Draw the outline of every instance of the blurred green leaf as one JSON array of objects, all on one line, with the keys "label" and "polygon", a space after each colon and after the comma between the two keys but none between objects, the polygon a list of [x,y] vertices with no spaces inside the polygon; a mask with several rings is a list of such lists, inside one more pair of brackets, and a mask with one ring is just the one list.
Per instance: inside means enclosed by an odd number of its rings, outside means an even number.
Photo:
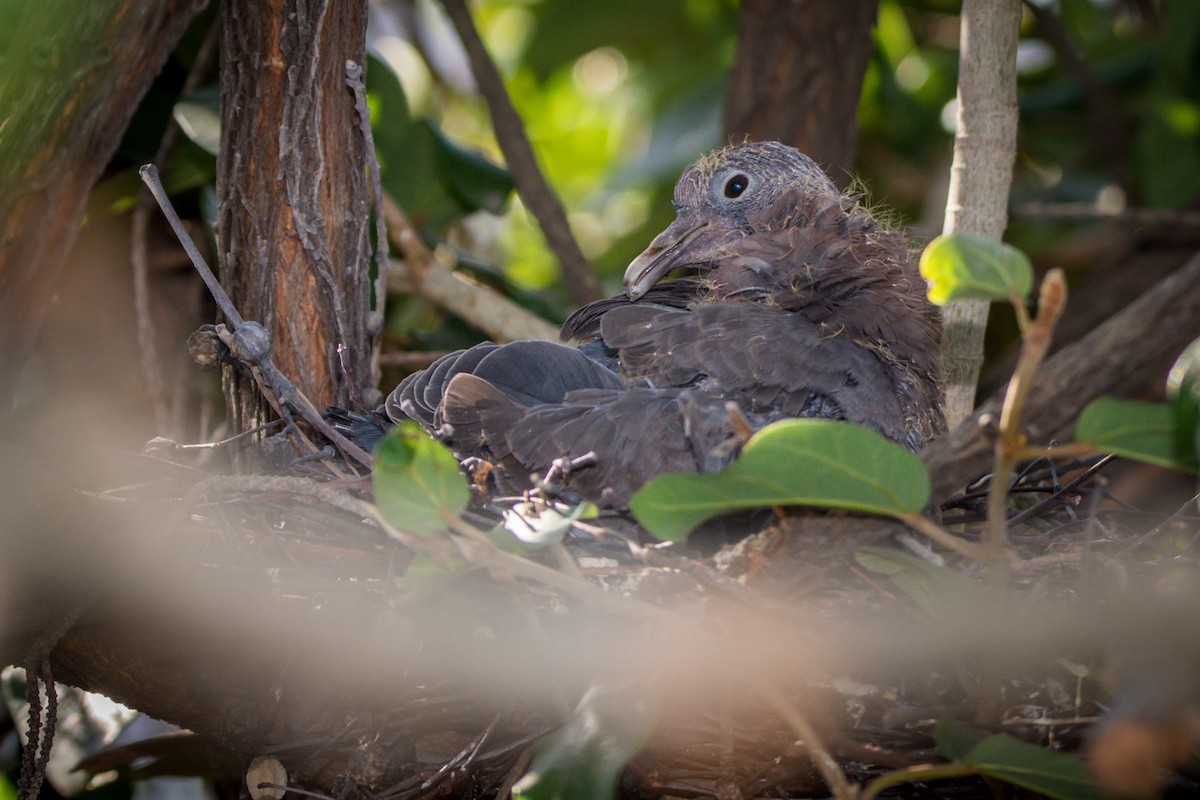
[{"label": "blurred green leaf", "polygon": [[1196,339],[1188,346],[1174,364],[1168,376],[1167,385],[1167,396],[1174,412],[1177,434],[1185,448],[1188,440],[1192,443],[1194,457],[1200,462],[1200,339]]},{"label": "blurred green leaf", "polygon": [[373,130],[383,186],[421,230],[439,232],[468,214],[483,209],[495,213],[501,210],[512,191],[512,182],[507,170],[492,163],[480,154],[462,147],[451,141],[434,123],[412,117],[403,88],[396,76],[383,61],[369,56],[367,83],[372,107]]},{"label": "blurred green leaf", "polygon": [[430,437],[414,422],[408,421],[393,428],[376,449],[373,485],[376,502],[384,518],[395,527],[423,536],[433,535],[446,528],[446,517],[459,515],[467,505],[470,493],[467,479],[453,454],[441,444]]},{"label": "blurred green leaf", "polygon": [[973,748],[988,736],[968,724],[949,716],[941,716],[936,722],[934,734],[936,747],[939,753],[949,759],[957,761],[963,761]]},{"label": "blurred green leaf", "polygon": [[1033,278],[1032,266],[1027,256],[1013,247],[979,236],[964,234],[937,237],[927,246],[920,259],[920,272],[929,284],[928,294],[931,301],[940,306],[957,299],[980,299],[998,301],[1027,297],[1031,289]]},{"label": "blurred green leaf", "polygon": [[706,519],[739,510],[780,505],[803,505],[888,515],[918,512],[928,500],[930,485],[924,465],[916,455],[871,430],[851,424],[827,420],[795,419],[770,424],[752,437],[735,463],[719,474],[678,473],[659,476],[648,482],[631,500],[631,511],[656,537],[677,540]]},{"label": "blurred green leaf", "polygon": [[427,123],[434,138],[436,163],[442,178],[448,190],[464,210],[484,210],[499,215],[514,187],[511,177],[506,169],[493,163],[478,152],[464,148],[452,141],[437,126]]},{"label": "blurred green leaf", "polygon": [[983,736],[961,722],[945,718],[938,720],[935,736],[938,750],[947,757],[974,767],[981,775],[1006,782],[1058,800],[1099,800],[1102,796],[1095,780],[1076,756],[1023,742],[1004,734]]},{"label": "blurred green leaf", "polygon": [[1089,404],[1082,413],[1075,429],[1075,438],[1100,450],[1186,472],[1196,472],[1198,467],[1194,441],[1194,430],[1183,430],[1176,407],[1170,404],[1126,400],[1109,397],[1101,397]]},{"label": "blurred green leaf", "polygon": [[174,105],[173,116],[181,131],[192,141],[214,156],[219,155],[220,133],[220,108],[219,104],[220,92],[219,87],[212,86],[203,88],[184,96]]},{"label": "blurred green leaf", "polygon": [[934,619],[943,620],[951,616],[978,618],[986,610],[988,599],[980,584],[951,569],[934,565],[924,560],[895,549],[879,547],[864,547],[855,552],[855,560],[866,569],[886,575],[927,614]]},{"label": "blurred green leaf", "polygon": [[529,771],[513,788],[513,797],[523,800],[609,800],[615,796],[615,784],[626,763],[644,744],[652,728],[653,716],[642,701],[603,687],[593,687],[583,697],[571,718],[557,731],[544,737],[537,745],[537,752]]}]

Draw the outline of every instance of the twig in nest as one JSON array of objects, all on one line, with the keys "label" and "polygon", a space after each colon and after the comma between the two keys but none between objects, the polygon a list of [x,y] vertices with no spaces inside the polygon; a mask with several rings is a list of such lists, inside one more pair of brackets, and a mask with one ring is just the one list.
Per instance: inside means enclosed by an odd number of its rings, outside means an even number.
[{"label": "twig in nest", "polygon": [[857,795],[856,789],[848,780],[835,759],[812,726],[804,716],[776,685],[766,682],[756,688],[783,720],[802,741],[814,764],[833,796],[838,800],[853,800]]},{"label": "twig in nest", "polygon": [[[265,328],[256,322],[243,320],[187,232],[169,200],[154,165],[148,164],[140,168],[139,173],[158,203],[163,213],[213,297],[218,307],[233,328],[227,342],[223,335],[222,340],[228,345],[233,356],[252,368],[256,373],[261,372],[260,389],[292,427],[284,405],[293,408],[312,426],[347,455],[369,469],[372,465],[372,457],[329,425],[312,404],[299,390],[274,364],[269,355],[271,339]],[[217,326],[219,336],[224,326]]]},{"label": "twig in nest", "polygon": [[1084,482],[1092,477],[1112,460],[1112,454],[1105,456],[1067,484],[1059,488],[1050,496],[1017,514],[1008,520],[1009,527],[1024,523],[1041,515],[1054,506],[1065,502],[1065,498]]},{"label": "twig in nest", "polygon": [[491,289],[475,282],[438,260],[426,247],[419,234],[393,199],[385,194],[384,207],[391,240],[405,260],[409,280],[406,285],[400,285],[404,277],[394,271],[390,286],[397,291],[414,291],[482,330],[498,342],[528,339],[558,340],[558,329]]},{"label": "twig in nest", "polygon": [[443,0],[443,4],[466,50],[476,82],[489,108],[496,137],[516,186],[527,207],[537,220],[542,229],[548,244],[562,265],[564,283],[575,302],[581,305],[603,297],[602,288],[572,234],[563,208],[541,172],[521,120],[509,98],[500,75],[476,29],[464,0]]}]

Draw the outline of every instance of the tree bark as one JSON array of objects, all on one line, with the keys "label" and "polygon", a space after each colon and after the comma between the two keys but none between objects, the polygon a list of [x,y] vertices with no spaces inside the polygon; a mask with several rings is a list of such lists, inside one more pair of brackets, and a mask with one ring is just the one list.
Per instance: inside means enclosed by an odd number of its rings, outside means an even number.
[{"label": "tree bark", "polygon": [[0,138],[0,219],[4,219],[0,255],[0,295],[5,305],[0,324],[0,414],[8,410],[24,364],[38,336],[61,269],[80,229],[89,192],[109,161],[141,99],[196,12],[204,5],[203,0],[173,0],[112,4],[77,3],[72,0],[55,0],[38,4],[19,4],[0,14],[0,23],[9,28],[10,49],[5,54],[5,80],[0,83],[0,107],[7,116]]},{"label": "tree bark", "polygon": [[[956,135],[943,234],[974,234],[1000,241],[1007,224],[1007,205],[1015,155],[1018,116],[1016,74],[1016,53],[1021,13],[1021,0],[965,0],[962,11]],[[985,301],[954,301],[944,309],[943,363],[947,380],[946,413],[948,427],[953,428],[973,410],[989,304]]]},{"label": "tree bark", "polygon": [[[370,192],[365,168],[367,153],[346,76],[346,60],[364,63],[366,0],[333,4],[323,0],[230,0],[223,4],[221,56],[222,138],[217,177],[222,283],[244,318],[258,321],[272,334],[272,360],[318,408],[331,404],[346,405],[371,386],[368,320],[371,298]],[[266,422],[268,411],[252,380],[227,369],[225,381],[230,421],[235,432]]]},{"label": "tree bark", "polygon": [[864,73],[872,48],[871,29],[877,17],[878,0],[848,0],[838,3],[789,0],[747,0],[740,8],[736,59],[731,72],[725,106],[724,133],[726,141],[777,140],[803,150],[841,184],[853,165],[856,140],[856,115]]}]

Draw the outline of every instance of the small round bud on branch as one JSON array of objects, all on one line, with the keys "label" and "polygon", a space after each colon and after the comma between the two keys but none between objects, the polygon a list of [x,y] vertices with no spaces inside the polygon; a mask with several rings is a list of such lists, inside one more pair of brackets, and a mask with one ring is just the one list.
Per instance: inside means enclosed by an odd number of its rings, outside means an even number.
[{"label": "small round bud on branch", "polygon": [[253,321],[244,321],[234,333],[231,345],[231,351],[234,357],[245,363],[256,364],[267,358],[270,352],[270,335],[262,325]]}]

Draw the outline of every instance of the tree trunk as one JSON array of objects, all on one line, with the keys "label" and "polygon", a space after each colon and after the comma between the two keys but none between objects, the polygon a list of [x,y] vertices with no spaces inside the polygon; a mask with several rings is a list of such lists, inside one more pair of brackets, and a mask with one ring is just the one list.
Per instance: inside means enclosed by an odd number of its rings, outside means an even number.
[{"label": "tree trunk", "polygon": [[[965,0],[962,11],[957,120],[950,187],[943,234],[975,234],[1000,241],[1007,224],[1007,205],[1015,156],[1018,121],[1016,73],[1016,53],[1021,13],[1021,0]],[[943,362],[947,381],[946,416],[951,429],[972,412],[980,368],[989,304],[985,301],[953,301],[944,310]]]},{"label": "tree trunk", "polygon": [[[330,4],[325,0],[229,0],[223,4],[221,55],[222,137],[217,179],[222,283],[244,318],[260,322],[272,335],[271,359],[318,408],[333,403],[345,405],[371,386],[368,322],[371,298],[370,196],[365,167],[367,154],[346,75],[346,60],[364,63],[366,0]],[[266,421],[268,411],[252,380],[229,369],[225,382],[231,428],[241,432]]]},{"label": "tree trunk", "polygon": [[6,29],[5,80],[0,83],[0,106],[7,116],[0,137],[0,219],[4,219],[0,255],[0,294],[5,308],[0,324],[0,414],[8,410],[24,364],[38,336],[60,271],[80,229],[89,192],[111,158],[134,111],[203,0],[182,0],[113,4],[78,3],[73,0],[57,0],[35,4],[11,4],[0,12],[0,22]]},{"label": "tree trunk", "polygon": [[740,9],[736,59],[731,72],[725,108],[724,133],[726,141],[775,140],[794,146],[810,156],[841,184],[853,164],[856,139],[856,115],[864,72],[872,50],[871,29],[876,19],[878,0],[848,0],[838,3],[791,0],[745,0]]}]

